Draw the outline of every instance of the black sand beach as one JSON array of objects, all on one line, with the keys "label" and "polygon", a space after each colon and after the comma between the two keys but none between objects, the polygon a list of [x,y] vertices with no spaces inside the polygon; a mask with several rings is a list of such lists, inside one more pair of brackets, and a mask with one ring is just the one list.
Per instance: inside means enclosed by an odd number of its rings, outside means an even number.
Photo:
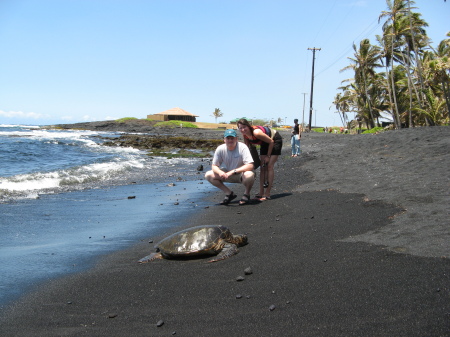
[{"label": "black sand beach", "polygon": [[[135,262],[153,250],[149,240],[156,242],[161,238],[144,238],[132,248],[106,256],[94,269],[49,282],[2,312],[0,322],[0,336],[321,336],[448,336],[450,331],[449,260],[449,169],[450,127],[434,127],[394,131],[373,135],[303,134],[301,158],[290,158],[289,133],[284,134],[285,146],[276,169],[276,181],[271,200],[240,207],[236,200],[228,206],[217,205],[224,196],[212,188],[207,197],[211,205],[178,225],[180,229],[196,225],[218,224],[227,226],[235,233],[247,233],[250,244],[241,248],[239,254],[223,261],[208,264],[202,259],[183,261],[160,260],[142,265]],[[244,192],[240,186],[233,189],[239,196]],[[246,276],[243,269],[252,268],[252,274]],[[150,192],[139,198],[152,197]]]}]

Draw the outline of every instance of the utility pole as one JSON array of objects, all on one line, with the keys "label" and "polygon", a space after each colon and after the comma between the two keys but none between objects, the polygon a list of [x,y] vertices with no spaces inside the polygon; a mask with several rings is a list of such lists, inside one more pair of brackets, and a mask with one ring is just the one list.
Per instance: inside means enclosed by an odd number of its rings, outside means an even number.
[{"label": "utility pole", "polygon": [[315,54],[316,50],[321,50],[321,48],[308,48],[308,50],[312,50],[313,52],[312,72],[311,83],[311,87],[310,106],[309,125],[309,130],[311,130],[312,120],[313,102],[313,95],[314,77],[314,72],[315,58]]},{"label": "utility pole", "polygon": [[305,128],[304,119],[305,115],[304,117],[305,113],[305,101],[307,93],[302,93],[304,96],[303,110],[302,125],[303,131]]}]

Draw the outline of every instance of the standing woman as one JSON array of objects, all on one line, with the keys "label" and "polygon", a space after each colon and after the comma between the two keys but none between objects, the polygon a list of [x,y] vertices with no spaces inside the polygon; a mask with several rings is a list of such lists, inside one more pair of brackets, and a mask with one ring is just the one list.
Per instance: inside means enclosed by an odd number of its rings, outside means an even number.
[{"label": "standing woman", "polygon": [[[245,145],[260,145],[261,172],[260,177],[260,189],[259,194],[255,196],[262,201],[271,199],[270,194],[274,179],[274,165],[281,153],[282,145],[282,137],[277,131],[268,127],[258,126],[253,126],[245,119],[241,119],[237,122],[237,126],[244,138]],[[264,180],[267,173],[267,185]],[[266,170],[265,174],[262,173]]]},{"label": "standing woman", "polygon": [[292,131],[291,140],[291,153],[292,153],[291,157],[296,157],[300,155],[300,146],[301,130],[302,132],[301,127],[298,123],[298,119],[294,119],[294,126]]}]

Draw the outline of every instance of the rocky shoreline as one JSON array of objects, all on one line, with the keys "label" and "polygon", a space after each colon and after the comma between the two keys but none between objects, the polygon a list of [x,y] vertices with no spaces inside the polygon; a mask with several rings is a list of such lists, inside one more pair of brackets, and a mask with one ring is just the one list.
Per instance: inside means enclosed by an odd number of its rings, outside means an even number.
[{"label": "rocky shoreline", "polygon": [[[223,130],[213,129],[189,128],[182,128],[154,127],[155,121],[143,120],[128,120],[123,122],[111,121],[93,122],[69,124],[61,124],[49,126],[47,128],[57,129],[78,130],[87,130],[105,132],[118,132],[123,133],[117,137],[100,137],[106,141],[102,145],[109,146],[131,147],[149,151],[149,155],[164,156],[184,156],[211,157],[212,153],[219,145],[223,143]],[[197,150],[195,153],[191,150]]]},{"label": "rocky shoreline", "polygon": [[223,130],[215,129],[191,128],[184,128],[178,127],[174,128],[164,127],[155,127],[156,121],[144,120],[136,120],[133,119],[119,122],[114,120],[66,124],[59,124],[45,127],[49,129],[76,130],[85,130],[105,132],[119,132],[129,134],[143,134],[155,136],[180,137],[189,137],[197,139],[217,139],[223,134]]},{"label": "rocky shoreline", "polygon": [[207,157],[211,157],[211,152],[215,150],[217,146],[223,143],[223,140],[219,139],[200,139],[184,137],[159,136],[139,135],[135,135],[125,134],[127,135],[122,135],[118,138],[103,138],[107,140],[102,145],[109,146],[131,147],[149,151],[149,154],[156,155],[173,155],[172,151],[176,150],[178,155],[188,156],[195,154],[190,150],[199,150],[202,152],[194,153],[198,156]]}]

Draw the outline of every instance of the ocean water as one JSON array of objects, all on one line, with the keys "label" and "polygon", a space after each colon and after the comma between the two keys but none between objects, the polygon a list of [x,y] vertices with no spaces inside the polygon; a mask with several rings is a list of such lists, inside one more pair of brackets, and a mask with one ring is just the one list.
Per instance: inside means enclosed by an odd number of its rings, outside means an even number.
[{"label": "ocean water", "polygon": [[170,227],[179,226],[184,217],[204,207],[201,200],[206,190],[211,190],[210,184],[203,184],[202,175],[197,172],[200,159],[170,159],[148,156],[145,152],[134,149],[102,146],[102,136],[115,137],[117,133],[103,133],[88,131],[62,131],[44,130],[37,126],[0,125],[0,264],[2,271],[0,275],[0,307],[13,300],[43,281],[69,273],[79,271],[91,266],[100,255],[127,247],[143,237],[150,237]]}]

